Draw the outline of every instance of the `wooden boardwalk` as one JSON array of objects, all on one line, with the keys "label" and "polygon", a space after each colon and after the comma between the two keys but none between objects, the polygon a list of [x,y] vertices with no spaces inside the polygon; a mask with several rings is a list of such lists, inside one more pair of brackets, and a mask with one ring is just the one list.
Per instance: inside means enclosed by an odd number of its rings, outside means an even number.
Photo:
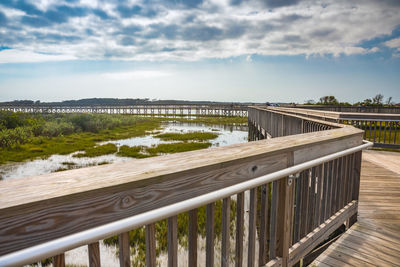
[{"label": "wooden boardwalk", "polygon": [[[358,221],[312,263],[311,266],[400,266],[400,172],[396,171],[400,164],[400,153],[390,158],[380,164],[377,161],[369,160],[374,158],[373,153],[367,153],[363,158],[362,165]],[[397,166],[387,166],[388,162],[397,162]]]}]

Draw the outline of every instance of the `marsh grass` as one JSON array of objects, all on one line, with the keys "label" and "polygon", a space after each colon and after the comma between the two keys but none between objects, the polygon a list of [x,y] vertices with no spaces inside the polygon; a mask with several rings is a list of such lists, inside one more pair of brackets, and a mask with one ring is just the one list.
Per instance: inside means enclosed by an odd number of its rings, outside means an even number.
[{"label": "marsh grass", "polygon": [[218,134],[207,132],[191,132],[187,133],[166,133],[157,135],[154,137],[167,141],[186,141],[193,140],[200,141],[204,141],[217,138]]},{"label": "marsh grass", "polygon": [[[132,262],[132,266],[145,266],[146,249],[145,236],[145,226],[131,231],[129,233],[131,252],[134,256]],[[167,219],[165,219],[155,223],[156,252],[156,256],[158,256],[162,253],[166,253],[168,250],[168,223]],[[187,249],[188,247],[188,212],[178,214],[178,218],[177,222],[178,226],[177,233],[178,231],[178,243],[183,247]],[[222,200],[215,202],[214,229],[214,239],[221,240],[222,226]],[[206,234],[206,206],[203,206],[197,209],[198,213],[198,235],[205,238]],[[231,198],[230,213],[230,232],[231,238],[234,238],[235,233],[234,229],[236,220],[236,201]],[[118,235],[103,241],[104,244],[110,246],[118,246]]]},{"label": "marsh grass", "polygon": [[2,148],[0,151],[0,164],[3,164],[7,162],[19,162],[30,159],[39,158],[45,159],[54,154],[66,155],[76,151],[85,151],[96,146],[97,142],[130,138],[134,137],[145,136],[148,131],[159,129],[162,120],[158,118],[147,118],[137,117],[132,124],[114,128],[102,130],[97,133],[89,132],[83,132],[66,135],[62,135],[55,137],[48,137],[44,136],[32,137],[30,142],[11,148]]},{"label": "marsh grass", "polygon": [[92,147],[85,149],[85,151],[77,154],[73,155],[73,157],[79,157],[77,158],[86,157],[96,157],[104,155],[112,154],[116,153],[118,149],[117,148],[115,145],[110,143],[111,144],[108,144]]},{"label": "marsh grass", "polygon": [[180,143],[160,144],[154,147],[146,148],[147,153],[151,155],[166,154],[184,152],[196,150],[203,149],[210,147],[212,144],[208,142],[178,142]]},{"label": "marsh grass", "polygon": [[145,158],[153,156],[151,155],[145,154],[141,151],[144,151],[144,149],[142,146],[138,146],[130,147],[126,145],[122,146],[121,146],[117,154],[119,156],[129,157],[136,158]]}]

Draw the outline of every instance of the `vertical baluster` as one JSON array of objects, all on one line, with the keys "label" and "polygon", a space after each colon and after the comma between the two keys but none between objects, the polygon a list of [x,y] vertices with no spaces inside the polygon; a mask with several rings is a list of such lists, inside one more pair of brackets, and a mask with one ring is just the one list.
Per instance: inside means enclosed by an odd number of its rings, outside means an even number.
[{"label": "vertical baluster", "polygon": [[[360,176],[361,166],[361,161],[362,153],[361,151],[354,153],[354,164],[352,173],[353,179],[352,199],[358,201],[359,197]],[[357,220],[357,214],[354,214],[349,220],[349,226],[353,225]]]},{"label": "vertical baluster", "polygon": [[89,263],[89,267],[99,267],[101,266],[100,261],[100,257],[99,242],[95,242],[88,245]]},{"label": "vertical baluster", "polygon": [[206,210],[206,266],[209,267],[213,267],[214,265],[214,221],[215,207],[215,203],[211,203],[207,205]]},{"label": "vertical baluster", "polygon": [[[289,182],[289,177],[279,179],[278,184],[279,193],[278,194],[279,198],[278,203],[278,218],[277,231],[278,239],[277,252],[277,256],[282,259],[282,266],[288,266],[290,241],[290,236],[292,224],[292,206],[290,206],[293,202],[292,198],[293,194],[293,186]],[[293,161],[288,164],[292,165]]]},{"label": "vertical baluster", "polygon": [[377,134],[379,134],[378,139],[378,143],[382,142],[381,141],[381,136],[382,128],[381,130],[382,122],[379,122],[379,128],[378,129],[379,133]]},{"label": "vertical baluster", "polygon": [[177,267],[177,251],[178,247],[177,238],[177,216],[173,216],[169,218],[168,219],[168,267]]},{"label": "vertical baluster", "polygon": [[372,125],[372,121],[368,121],[369,129],[368,141],[371,141],[371,137]]},{"label": "vertical baluster", "polygon": [[387,123],[385,120],[384,125],[384,143],[386,143],[386,128],[387,124],[385,123]]},{"label": "vertical baluster", "polygon": [[331,208],[331,213],[330,211],[331,217],[336,211],[337,191],[337,180],[338,174],[337,170],[338,166],[338,161],[336,158],[333,162],[332,177],[332,189]]},{"label": "vertical baluster", "polygon": [[222,243],[221,262],[221,266],[224,267],[229,266],[230,236],[230,197],[223,199],[222,214]]},{"label": "vertical baluster", "polygon": [[376,140],[376,126],[377,122],[375,120],[374,122],[374,136],[373,140],[374,144]]},{"label": "vertical baluster", "polygon": [[261,188],[261,200],[260,223],[260,227],[259,248],[259,265],[263,265],[266,264],[267,260],[267,233],[268,211],[268,204],[269,190],[269,186],[264,184]]},{"label": "vertical baluster", "polygon": [[300,177],[296,179],[296,202],[294,224],[294,236],[293,234],[294,243],[298,242],[300,239],[300,225],[301,227],[300,221],[302,217],[302,213],[301,204],[303,199],[302,198],[302,183],[304,182],[302,178],[302,176],[300,176]]},{"label": "vertical baluster", "polygon": [[130,247],[129,232],[126,232],[119,234],[119,238],[118,236],[119,242],[119,255],[120,267],[130,267]]},{"label": "vertical baluster", "polygon": [[398,122],[394,122],[394,140],[393,144],[397,144],[395,143],[399,144],[400,143],[395,141],[397,141],[397,134]]},{"label": "vertical baluster", "polygon": [[197,208],[193,210],[189,211],[189,238],[188,243],[189,251],[188,262],[188,266],[197,266],[197,233],[198,229],[197,218]]},{"label": "vertical baluster", "polygon": [[326,219],[326,211],[327,199],[328,193],[327,195],[328,187],[328,176],[329,162],[325,162],[323,165],[322,170],[323,168],[322,176],[323,184],[322,191],[321,210],[321,214],[319,222],[319,224],[322,224]]},{"label": "vertical baluster", "polygon": [[315,175],[316,171],[314,166],[309,173],[310,177],[309,199],[308,204],[308,210],[307,223],[307,227],[306,234],[307,234],[313,230],[313,221],[314,215],[315,209],[314,211],[315,201]]},{"label": "vertical baluster", "polygon": [[152,267],[156,266],[156,250],[155,231],[155,225],[153,222],[152,224],[146,225],[145,232],[146,230],[146,266],[148,267]]},{"label": "vertical baluster", "polygon": [[389,133],[389,138],[388,143],[390,144],[391,143],[392,133],[392,123],[394,122],[389,122],[389,130],[390,128]]},{"label": "vertical baluster", "polygon": [[56,267],[65,267],[65,254],[63,253],[58,255],[57,255],[53,257],[53,266]]},{"label": "vertical baluster", "polygon": [[249,227],[248,248],[248,267],[254,266],[255,264],[255,250],[256,226],[257,204],[257,188],[254,188],[250,190],[250,201],[249,222]]},{"label": "vertical baluster", "polygon": [[316,183],[317,181],[316,187],[317,193],[316,191],[316,196],[315,209],[314,218],[313,229],[315,229],[319,224],[321,214],[320,210],[321,206],[322,185],[323,165],[318,165],[320,166],[316,166],[316,176],[317,178]]},{"label": "vertical baluster", "polygon": [[342,185],[343,189],[342,190],[341,203],[340,208],[343,208],[347,203],[347,197],[348,185],[347,187],[348,181],[348,174],[347,176],[348,170],[348,156],[344,156],[343,159],[343,166],[342,164],[343,172],[343,181]]},{"label": "vertical baluster", "polygon": [[275,259],[276,257],[276,242],[277,212],[277,204],[278,198],[277,193],[277,183],[275,180],[272,184],[272,196],[271,203],[270,224],[270,234],[269,255],[269,260]]},{"label": "vertical baluster", "polygon": [[237,214],[236,223],[236,235],[235,256],[235,266],[238,267],[242,267],[243,259],[243,242],[244,220],[244,193],[242,192],[237,194],[237,207],[236,216]]},{"label": "vertical baluster", "polygon": [[303,187],[301,193],[302,191],[302,199],[301,204],[302,202],[301,212],[302,216],[300,219],[300,239],[304,237],[306,235],[307,229],[308,206],[309,196],[309,189],[310,179],[308,174],[310,170],[304,170],[301,174],[303,181],[302,183]]}]

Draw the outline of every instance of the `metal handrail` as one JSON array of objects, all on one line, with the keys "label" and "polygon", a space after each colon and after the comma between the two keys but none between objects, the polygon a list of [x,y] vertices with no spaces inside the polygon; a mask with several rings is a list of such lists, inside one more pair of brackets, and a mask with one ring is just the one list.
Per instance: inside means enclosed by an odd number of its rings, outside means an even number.
[{"label": "metal handrail", "polygon": [[205,205],[236,194],[280,179],[332,160],[360,151],[369,147],[373,146],[373,143],[363,140],[364,144],[299,164],[265,175],[231,186],[199,196],[163,207],[100,226],[63,237],[24,249],[4,255],[0,257],[0,266],[19,266],[42,260],[42,259],[56,255],[83,245],[87,245],[120,233],[129,231],[138,227],[153,223],[161,220]]}]

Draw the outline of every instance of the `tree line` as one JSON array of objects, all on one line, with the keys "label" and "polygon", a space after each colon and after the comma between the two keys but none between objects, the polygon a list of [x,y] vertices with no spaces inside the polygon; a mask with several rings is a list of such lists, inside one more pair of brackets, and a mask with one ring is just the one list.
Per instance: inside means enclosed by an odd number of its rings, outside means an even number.
[{"label": "tree line", "polygon": [[399,106],[400,104],[400,103],[397,103],[397,104],[393,102],[393,98],[391,96],[384,100],[384,95],[380,94],[378,94],[374,96],[375,97],[365,99],[365,100],[357,102],[353,104],[347,103],[349,102],[341,102],[334,96],[326,96],[320,97],[319,101],[317,102],[313,100],[308,100],[303,104],[310,105],[325,105],[346,106],[382,106],[380,107],[387,106]]}]

